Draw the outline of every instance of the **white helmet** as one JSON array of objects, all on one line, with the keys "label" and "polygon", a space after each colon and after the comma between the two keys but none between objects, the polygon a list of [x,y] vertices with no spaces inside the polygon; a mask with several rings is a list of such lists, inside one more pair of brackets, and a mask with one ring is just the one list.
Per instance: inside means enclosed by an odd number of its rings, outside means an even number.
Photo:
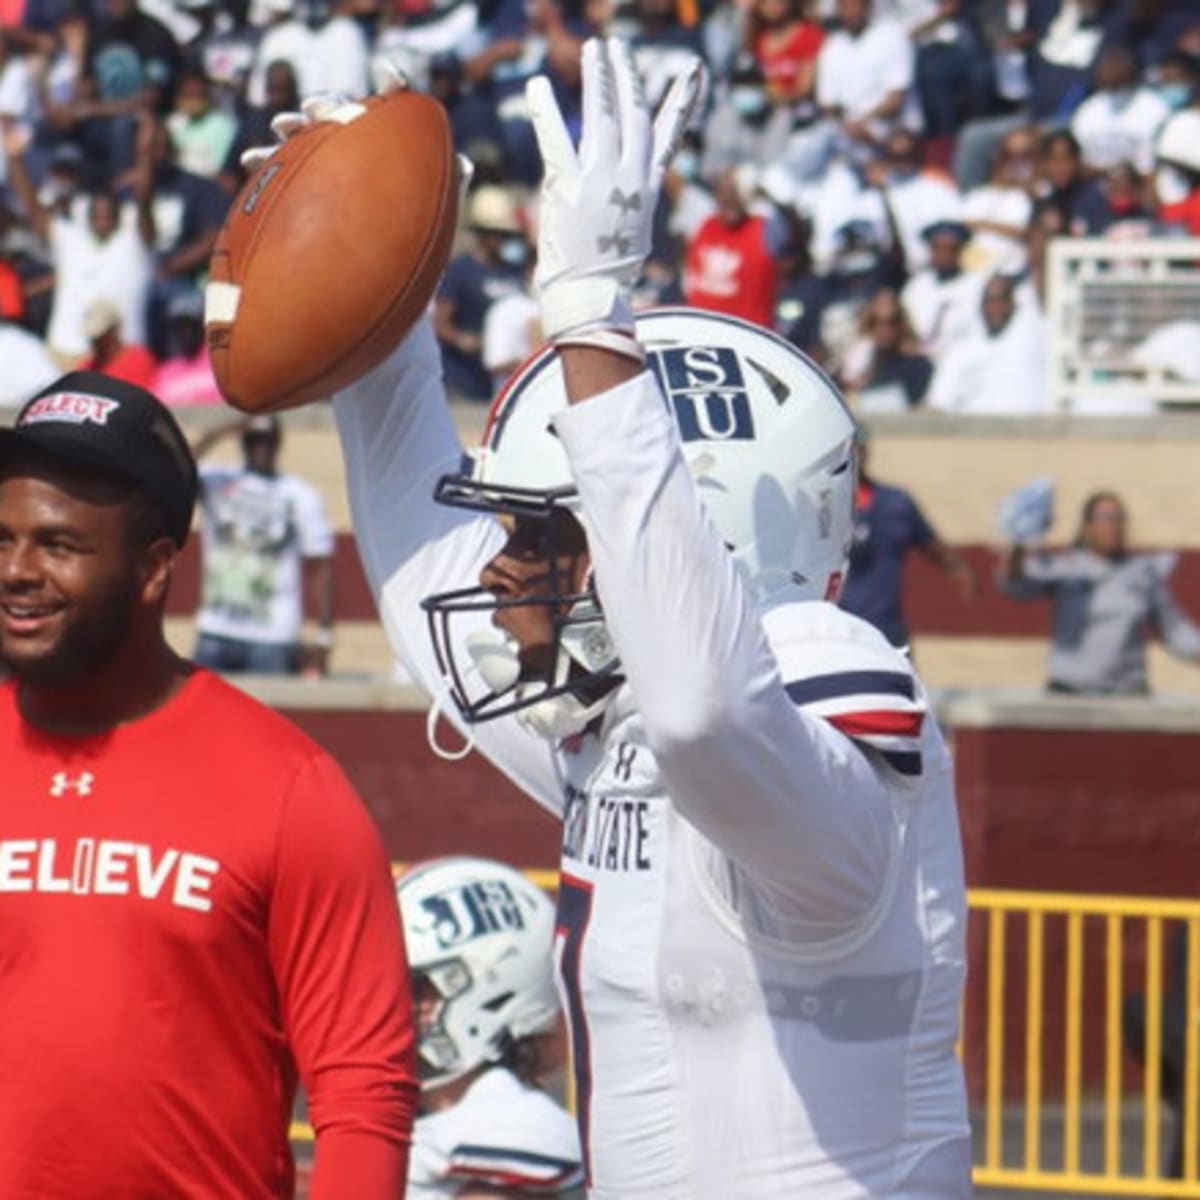
[{"label": "white helmet", "polygon": [[[683,452],[703,502],[761,610],[791,601],[838,598],[846,570],[852,534],[855,485],[855,424],[837,388],[811,360],[791,344],[761,328],[721,314],[666,307],[637,315],[637,334],[679,427]],[[579,731],[605,706],[620,668],[594,591],[557,593],[538,599],[555,611],[558,642],[552,668],[539,680],[524,677],[515,645],[499,633],[479,633],[465,640],[471,666],[456,661],[451,625],[456,614],[505,605],[480,587],[428,597],[424,602],[439,663],[458,707],[469,723],[515,712],[538,733],[557,738]],[[444,477],[435,495],[442,503],[546,520],[565,508],[586,525],[567,460],[550,421],[567,403],[559,358],[551,347],[526,362],[493,404],[471,475]]]},{"label": "white helmet", "polygon": [[418,1053],[423,1085],[437,1086],[453,1081],[485,1062],[498,1062],[518,1039],[551,1029],[559,1009],[550,960],[555,924],[555,908],[543,891],[514,869],[497,861],[467,857],[435,859],[411,869],[396,884],[411,973],[429,981],[440,999],[435,1012],[419,1020]]},{"label": "white helmet", "polygon": [[1161,128],[1156,145],[1156,156],[1160,162],[1183,168],[1194,173],[1200,174],[1200,109],[1186,109],[1172,115]]}]

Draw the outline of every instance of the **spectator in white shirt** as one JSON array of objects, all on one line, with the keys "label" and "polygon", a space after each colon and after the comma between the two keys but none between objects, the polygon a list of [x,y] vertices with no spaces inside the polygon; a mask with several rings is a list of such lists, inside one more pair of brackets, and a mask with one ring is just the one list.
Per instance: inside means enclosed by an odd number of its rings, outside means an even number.
[{"label": "spectator in white shirt", "polygon": [[353,15],[357,7],[354,0],[334,0],[329,18],[314,31],[313,42],[316,73],[312,88],[316,92],[339,93],[352,96],[364,95],[370,88],[369,67],[369,49],[364,32]]},{"label": "spectator in white shirt", "polygon": [[[30,134],[38,116],[37,92],[33,73],[30,69],[27,57],[5,37],[0,36],[0,118],[6,122],[19,122]],[[0,181],[4,179],[3,164],[0,164]]]},{"label": "spectator in white shirt", "polygon": [[321,67],[317,60],[313,33],[306,23],[295,16],[293,0],[260,0],[268,14],[269,24],[259,43],[254,63],[247,84],[246,102],[253,107],[263,108],[268,102],[266,80],[267,70],[272,63],[282,60],[290,63],[296,76],[301,96],[312,95]]},{"label": "spectator in white shirt", "polygon": [[761,71],[753,58],[744,58],[735,63],[726,86],[718,90],[713,106],[705,121],[702,157],[699,168],[700,177],[711,182],[721,171],[747,163],[758,165],[777,162],[784,158],[792,130],[792,120],[789,106],[773,104]]},{"label": "spectator in white shirt", "polygon": [[910,273],[920,270],[928,263],[928,245],[924,235],[927,228],[936,222],[957,219],[961,205],[961,198],[956,186],[948,176],[939,171],[922,169],[920,139],[907,129],[895,129],[886,136],[881,159],[867,166],[866,176],[871,188],[863,192],[863,203],[857,214],[876,221],[882,230],[892,225],[904,251],[905,265]]},{"label": "spectator in white shirt", "polygon": [[90,341],[85,330],[84,312],[92,301],[103,297],[113,304],[130,341],[145,342],[147,300],[153,275],[154,224],[151,209],[151,180],[144,164],[137,173],[133,207],[122,207],[112,192],[98,191],[88,199],[85,224],[57,209],[43,206],[35,191],[26,160],[27,135],[18,125],[9,125],[3,135],[11,188],[35,233],[48,244],[55,275],[54,294],[46,337],[52,354],[66,366],[90,352]]},{"label": "spectator in white shirt", "polygon": [[1152,88],[1139,83],[1137,61],[1132,50],[1125,45],[1113,44],[1101,52],[1093,72],[1095,92],[1078,107],[1071,121],[1071,128],[1081,146],[1085,165],[1093,170],[1105,171],[1123,162],[1130,162],[1140,174],[1147,175],[1153,171],[1155,142],[1159,130],[1171,112],[1170,105]]},{"label": "spectator in white shirt", "polygon": [[531,231],[526,231],[526,256],[522,288],[502,296],[488,307],[483,320],[481,359],[492,380],[493,394],[498,393],[510,376],[541,345],[542,337],[539,307],[533,295],[533,274],[536,263],[536,250]]},{"label": "spectator in white shirt", "polygon": [[960,222],[944,220],[933,223],[924,230],[924,237],[929,247],[929,265],[913,275],[903,289],[902,304],[923,351],[936,363],[953,347],[977,329],[980,322],[980,304],[983,291],[982,276],[963,270],[963,252],[971,237],[970,230]]},{"label": "spectator in white shirt", "polygon": [[0,360],[5,366],[0,375],[0,407],[18,407],[60,375],[60,368],[50,355],[44,343],[32,333],[16,324],[0,318]]},{"label": "spectator in white shirt", "polygon": [[826,114],[836,121],[848,150],[859,151],[877,144],[913,110],[914,51],[908,35],[898,22],[885,18],[871,19],[871,0],[837,0],[838,29],[826,39],[819,54],[817,68],[817,101]]},{"label": "spectator in white shirt", "polygon": [[973,235],[965,260],[969,269],[990,274],[999,271],[1015,273],[1023,269],[1025,262],[1025,238],[1033,208],[1031,191],[1038,151],[1038,133],[1035,127],[1022,126],[1007,132],[998,146],[989,181],[968,191],[963,200],[961,218]]},{"label": "spectator in white shirt", "polygon": [[1046,412],[1045,363],[1045,342],[1041,316],[1033,307],[1016,305],[1016,277],[996,275],[985,285],[981,307],[983,321],[976,331],[952,346],[936,368],[928,400],[929,406],[958,414],[985,415],[1025,415]]}]

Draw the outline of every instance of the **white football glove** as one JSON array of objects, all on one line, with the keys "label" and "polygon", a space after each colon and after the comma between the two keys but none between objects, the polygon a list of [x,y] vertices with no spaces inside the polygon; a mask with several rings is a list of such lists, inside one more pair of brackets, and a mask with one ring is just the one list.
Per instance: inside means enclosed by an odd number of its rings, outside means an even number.
[{"label": "white football glove", "polygon": [[547,78],[539,75],[526,85],[527,101],[544,167],[538,210],[538,263],[535,276],[543,333],[553,343],[598,345],[639,360],[645,356],[636,340],[629,296],[651,247],[652,224],[662,178],[703,87],[703,65],[699,59],[673,82],[653,120],[627,43],[616,39],[591,39],[582,51],[582,131],[578,150],[573,146]]}]

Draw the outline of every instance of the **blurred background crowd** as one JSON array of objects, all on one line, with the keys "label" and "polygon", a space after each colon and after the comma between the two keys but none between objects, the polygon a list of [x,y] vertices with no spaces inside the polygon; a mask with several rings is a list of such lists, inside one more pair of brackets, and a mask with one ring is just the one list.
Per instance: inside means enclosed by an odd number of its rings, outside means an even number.
[{"label": "blurred background crowd", "polygon": [[452,395],[482,401],[537,342],[535,308],[527,292],[537,217],[531,199],[540,168],[522,90],[532,73],[548,72],[566,112],[577,114],[581,41],[596,30],[630,37],[652,98],[697,54],[709,64],[712,86],[668,178],[654,254],[638,296],[646,304],[683,300],[771,326],[822,362],[868,414],[924,406],[953,412],[1028,413],[1045,409],[1044,262],[1053,238],[1200,234],[1200,8],[1191,0],[237,0],[8,0],[0,5],[0,118],[4,146],[0,222],[0,344],[6,364],[0,402],[15,402],[63,366],[83,363],[152,385],[173,405],[217,401],[202,344],[202,285],[214,238],[243,176],[239,153],[270,138],[270,120],[314,91],[367,92],[380,59],[393,61],[447,106],[459,147],[477,166],[462,244],[438,296],[436,320]]},{"label": "blurred background crowd", "polygon": [[[18,403],[67,368],[86,365],[153,388],[168,404],[201,408],[221,404],[203,341],[203,286],[215,239],[245,175],[241,153],[273,139],[271,121],[314,92],[368,93],[386,61],[446,105],[458,147],[476,166],[458,242],[433,306],[448,390],[462,413],[489,399],[539,342],[533,280],[540,163],[523,95],[526,79],[547,72],[570,121],[577,122],[581,44],[596,31],[628,37],[652,99],[699,55],[709,66],[710,87],[667,176],[653,250],[636,295],[641,306],[684,301],[771,327],[823,364],[864,417],[926,409],[959,414],[1036,414],[1056,408],[1047,384],[1053,332],[1045,295],[1049,246],[1161,246],[1200,233],[1200,4],[1195,0],[237,0],[0,0],[0,405]],[[202,454],[227,434],[241,434],[243,463],[224,462],[206,496],[198,634],[223,664],[233,655],[262,670],[260,647],[286,650],[284,672],[324,673],[333,643],[333,536],[318,493],[273,465],[281,430],[238,424],[209,428],[196,444]],[[1013,599],[1050,598],[1058,656],[1044,676],[1055,689],[1126,693],[1146,690],[1145,647],[1154,633],[1186,661],[1200,659],[1200,636],[1164,590],[1173,559],[1130,559],[1120,496],[1084,514],[1070,559],[1047,561],[1034,553],[1050,526],[1049,501],[1035,489],[1002,539],[1013,548],[996,581]],[[905,645],[911,635],[902,600],[906,558],[927,558],[967,604],[989,590],[993,570],[943,542],[910,494],[864,469],[847,605]],[[1184,316],[1166,331],[1181,376],[1200,382],[1199,257],[1181,241],[1185,287],[1113,293],[1099,345],[1120,325],[1130,345],[1142,335],[1136,316]],[[1109,411],[1155,411],[1144,390],[1120,395]],[[1103,590],[1108,632],[1075,608]],[[317,613],[316,642],[299,654],[303,609]],[[1110,263],[1105,279],[1119,290],[1125,276]],[[340,490],[321,478],[326,503]]]}]

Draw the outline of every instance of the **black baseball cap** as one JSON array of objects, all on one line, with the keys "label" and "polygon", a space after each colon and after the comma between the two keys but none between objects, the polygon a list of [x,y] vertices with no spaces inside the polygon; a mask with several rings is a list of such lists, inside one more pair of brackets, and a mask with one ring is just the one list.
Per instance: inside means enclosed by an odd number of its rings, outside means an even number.
[{"label": "black baseball cap", "polygon": [[972,239],[972,229],[964,222],[952,219],[940,219],[927,224],[921,231],[921,237],[928,241],[942,235],[949,235],[964,243]]},{"label": "black baseball cap", "polygon": [[187,441],[170,410],[146,389],[93,371],[76,371],[64,375],[38,393],[21,408],[12,428],[0,430],[0,466],[31,449],[78,467],[126,481],[159,506],[167,533],[180,547],[186,541],[198,490],[196,462]]}]

